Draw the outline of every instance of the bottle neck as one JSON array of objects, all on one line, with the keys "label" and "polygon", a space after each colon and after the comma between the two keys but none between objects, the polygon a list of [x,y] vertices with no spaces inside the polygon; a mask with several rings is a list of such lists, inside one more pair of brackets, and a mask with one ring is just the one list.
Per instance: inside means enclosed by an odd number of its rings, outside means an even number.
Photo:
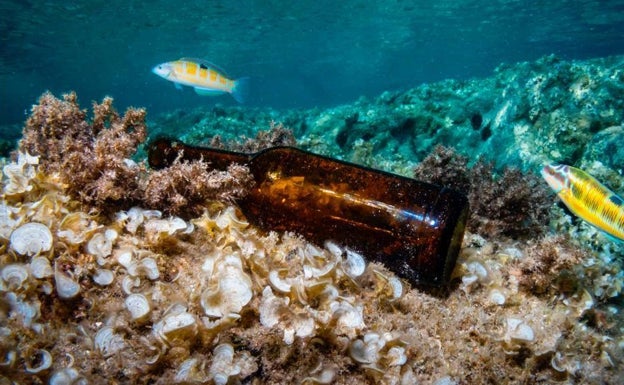
[{"label": "bottle neck", "polygon": [[247,154],[224,150],[201,147],[190,146],[171,139],[162,138],[154,141],[149,144],[148,153],[148,161],[151,168],[160,169],[170,166],[178,158],[185,161],[202,160],[208,163],[212,169],[226,170],[229,165],[234,163],[247,164],[255,154]]}]

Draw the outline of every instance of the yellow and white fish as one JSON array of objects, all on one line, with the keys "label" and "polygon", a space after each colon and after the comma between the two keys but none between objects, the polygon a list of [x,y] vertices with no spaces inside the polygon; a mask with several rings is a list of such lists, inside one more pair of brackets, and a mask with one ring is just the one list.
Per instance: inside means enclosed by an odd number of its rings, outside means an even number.
[{"label": "yellow and white fish", "polygon": [[178,60],[164,63],[158,65],[152,69],[153,73],[165,79],[173,82],[177,88],[181,89],[181,85],[193,87],[196,93],[200,95],[213,96],[228,93],[239,103],[244,103],[248,92],[248,82],[249,78],[245,77],[234,80],[229,78],[223,70],[211,63],[202,59],[182,58]]},{"label": "yellow and white fish", "polygon": [[624,241],[624,200],[587,173],[577,168],[561,164],[552,164],[544,166],[541,172],[542,176],[563,202],[575,215],[620,241]]}]

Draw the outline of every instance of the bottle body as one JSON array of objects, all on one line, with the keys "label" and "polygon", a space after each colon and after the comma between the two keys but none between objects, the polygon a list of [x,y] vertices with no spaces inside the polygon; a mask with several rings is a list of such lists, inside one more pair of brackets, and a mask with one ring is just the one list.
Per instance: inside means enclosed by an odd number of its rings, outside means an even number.
[{"label": "bottle body", "polygon": [[[468,212],[468,204],[465,196],[457,192],[426,183],[328,158],[290,147],[271,148],[250,156],[187,146],[177,144],[184,147],[182,159],[199,159],[198,154],[209,162],[223,154],[229,161],[231,156],[239,156],[238,162],[247,164],[253,174],[256,184],[248,194],[237,203],[250,222],[266,230],[292,231],[319,245],[329,240],[362,254],[365,258],[383,263],[392,271],[414,284],[439,285],[448,282],[460,248]],[[214,163],[226,163],[222,159]],[[177,154],[181,148],[172,151]]]}]

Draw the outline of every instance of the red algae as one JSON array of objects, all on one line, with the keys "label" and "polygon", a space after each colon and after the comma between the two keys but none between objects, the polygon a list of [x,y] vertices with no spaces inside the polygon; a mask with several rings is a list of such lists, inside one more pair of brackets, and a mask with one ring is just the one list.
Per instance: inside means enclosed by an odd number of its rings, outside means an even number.
[{"label": "red algae", "polygon": [[121,117],[113,107],[113,98],[107,97],[99,104],[93,103],[93,117],[89,123],[86,111],[79,108],[76,93],[65,94],[61,100],[49,93],[45,93],[34,106],[23,130],[23,138],[19,144],[19,150],[39,157],[40,164],[46,172],[58,173],[69,194],[86,204],[105,211],[128,208],[139,204],[171,213],[200,212],[199,206],[207,200],[229,201],[244,194],[251,180],[245,167],[232,167],[232,173],[212,171],[207,163],[199,162],[177,165],[173,169],[152,173],[143,162],[136,163],[131,158],[147,137],[146,113],[144,109],[129,108]]},{"label": "red algae", "polygon": [[436,184],[452,187],[468,195],[471,209],[471,215],[468,222],[468,230],[493,238],[500,235],[524,238],[538,236],[544,233],[547,228],[551,203],[549,191],[543,185],[540,178],[531,173],[522,173],[519,169],[505,168],[500,176],[495,174],[492,164],[480,160],[469,168],[467,158],[444,146],[438,146],[414,170],[415,177]]}]

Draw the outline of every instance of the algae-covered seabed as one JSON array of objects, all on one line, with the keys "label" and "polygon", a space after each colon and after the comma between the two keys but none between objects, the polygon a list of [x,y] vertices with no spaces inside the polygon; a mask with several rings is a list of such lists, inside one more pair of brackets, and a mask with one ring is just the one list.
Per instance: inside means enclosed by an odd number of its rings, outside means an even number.
[{"label": "algae-covered seabed", "polygon": [[[332,109],[282,112],[219,107],[158,117],[146,126],[142,109],[116,114],[109,98],[94,106],[91,119],[78,106],[76,97],[44,94],[25,125],[19,157],[5,163],[0,211],[0,382],[69,384],[334,383],[444,384],[511,383],[620,383],[623,376],[622,247],[556,206],[556,196],[540,194],[536,176],[503,171],[511,165],[529,173],[546,161],[559,161],[582,167],[617,191],[623,191],[622,123],[624,111],[624,57],[569,63],[550,56],[536,62],[499,67],[491,78],[429,84],[404,92],[393,92]],[[167,133],[195,143],[206,143],[216,134],[225,142],[269,128],[271,119],[293,129],[299,147],[410,176],[433,180],[466,187],[474,212],[450,286],[442,289],[413,288],[381,264],[368,264],[362,272],[357,255],[343,253],[339,245],[312,245],[294,234],[267,233],[248,224],[232,203],[247,187],[250,178],[243,166],[216,173],[204,164],[180,165],[170,171],[150,171],[139,158],[130,159],[147,134]],[[286,134],[276,127],[262,138],[278,144]],[[471,166],[479,154],[495,166]],[[439,144],[455,148],[457,154],[432,148]],[[550,220],[540,213],[546,201]]]}]

